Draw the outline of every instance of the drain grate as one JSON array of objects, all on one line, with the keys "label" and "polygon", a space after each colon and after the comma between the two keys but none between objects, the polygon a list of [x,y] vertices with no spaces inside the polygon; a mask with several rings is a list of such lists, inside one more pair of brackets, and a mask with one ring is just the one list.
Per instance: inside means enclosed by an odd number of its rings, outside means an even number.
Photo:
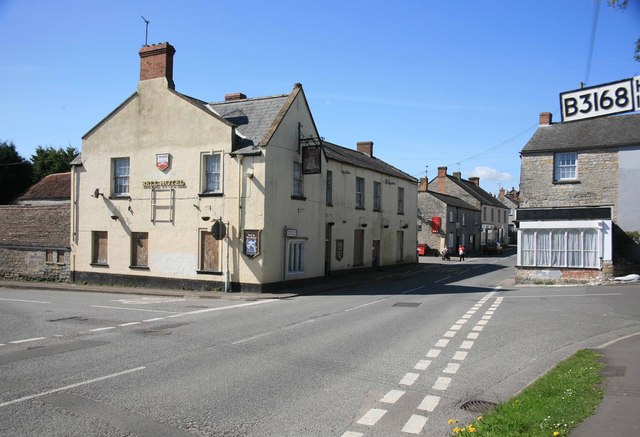
[{"label": "drain grate", "polygon": [[393,307],[417,307],[421,305],[421,303],[411,302],[397,302],[393,304]]},{"label": "drain grate", "polygon": [[465,402],[460,408],[470,412],[481,413],[485,413],[493,408],[498,405],[493,402],[482,400],[473,400]]}]

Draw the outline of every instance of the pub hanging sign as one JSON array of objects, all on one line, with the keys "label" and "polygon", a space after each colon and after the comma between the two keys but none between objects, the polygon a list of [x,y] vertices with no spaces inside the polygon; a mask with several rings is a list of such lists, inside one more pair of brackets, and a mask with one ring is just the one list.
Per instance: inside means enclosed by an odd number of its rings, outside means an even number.
[{"label": "pub hanging sign", "polygon": [[244,244],[244,254],[250,257],[257,257],[260,253],[260,230],[243,230]]},{"label": "pub hanging sign", "polygon": [[435,234],[439,233],[440,232],[441,224],[441,217],[437,216],[435,216],[431,218],[431,232]]}]

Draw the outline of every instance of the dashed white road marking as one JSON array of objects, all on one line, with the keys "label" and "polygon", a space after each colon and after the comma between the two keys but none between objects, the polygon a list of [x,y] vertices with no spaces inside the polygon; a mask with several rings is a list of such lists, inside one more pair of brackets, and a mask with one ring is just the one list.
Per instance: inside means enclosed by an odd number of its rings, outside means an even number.
[{"label": "dashed white road marking", "polygon": [[492,316],[490,315],[483,315],[481,318],[481,320],[490,320]]},{"label": "dashed white road marking", "polygon": [[429,358],[434,358],[438,356],[440,354],[441,350],[439,349],[431,349],[427,352],[426,357]]},{"label": "dashed white road marking", "polygon": [[489,320],[479,320],[477,323],[477,325],[486,325],[488,321]]},{"label": "dashed white road marking", "polygon": [[417,407],[419,410],[423,410],[429,412],[433,412],[437,406],[441,398],[439,396],[427,395],[423,400],[419,406]]},{"label": "dashed white road marking", "polygon": [[446,377],[438,377],[435,383],[432,388],[435,390],[443,391],[448,389],[449,385],[451,382],[452,378]]},{"label": "dashed white road marking", "polygon": [[460,325],[464,325],[468,320],[464,318],[462,318],[457,321],[456,320],[456,324]]},{"label": "dashed white road marking", "polygon": [[364,435],[363,433],[348,431],[344,433],[343,433],[341,437],[363,437]]},{"label": "dashed white road marking", "polygon": [[457,331],[461,329],[462,327],[463,326],[459,324],[455,324],[450,327],[450,330]]},{"label": "dashed white road marking", "polygon": [[399,384],[404,385],[409,385],[407,386],[413,385],[420,375],[421,374],[415,373],[406,373],[405,375],[399,383]]},{"label": "dashed white road marking", "polygon": [[368,411],[357,423],[363,425],[372,426],[376,424],[378,420],[386,414],[387,410],[373,408]]},{"label": "dashed white road marking", "polygon": [[381,400],[380,398],[380,402],[392,404],[396,403],[405,393],[405,392],[401,390],[397,390],[393,389],[395,390],[390,390]]},{"label": "dashed white road marking", "polygon": [[454,355],[452,359],[458,361],[462,361],[467,357],[468,353],[469,352],[463,351],[457,351]]},{"label": "dashed white road marking", "polygon": [[97,328],[89,330],[89,332],[97,332],[111,330],[116,328],[114,327],[103,327],[101,328]]},{"label": "dashed white road marking", "polygon": [[448,339],[441,339],[436,342],[435,347],[446,347],[450,340]]},{"label": "dashed white road marking", "polygon": [[472,328],[472,331],[482,331],[484,328],[484,326],[482,325],[477,325]]},{"label": "dashed white road marking", "polygon": [[11,341],[8,343],[14,344],[18,344],[35,341],[42,340],[46,339],[46,337],[35,337],[37,338],[32,338],[20,340]]},{"label": "dashed white road marking", "polygon": [[466,314],[462,316],[461,319],[468,319],[472,317],[472,314]]},{"label": "dashed white road marking", "polygon": [[444,370],[443,368],[443,373],[452,374],[456,374],[460,367],[460,364],[458,363],[448,363]]},{"label": "dashed white road marking", "polygon": [[130,322],[117,325],[121,327],[136,325],[142,323],[138,321],[134,322]]},{"label": "dashed white road marking", "polygon": [[1,301],[9,301],[27,303],[32,303],[47,304],[51,304],[51,302],[43,301],[28,300],[18,299],[4,298],[0,298]]},{"label": "dashed white road marking", "polygon": [[405,433],[414,434],[420,434],[426,423],[428,419],[426,417],[414,414],[413,414],[409,420],[404,426],[401,431]]},{"label": "dashed white road marking", "polygon": [[477,332],[472,332],[467,335],[468,340],[469,339],[477,339],[479,335],[479,333]]},{"label": "dashed white road marking", "polygon": [[414,370],[426,370],[429,366],[431,364],[431,360],[421,360],[414,366]]},{"label": "dashed white road marking", "polygon": [[460,346],[461,349],[471,349],[474,343],[474,341],[469,341],[465,340],[465,342],[464,340]]},{"label": "dashed white road marking", "polygon": [[59,388],[43,392],[38,394],[27,396],[2,403],[0,403],[0,408],[3,407],[33,399],[51,394],[75,388],[80,386],[89,384],[112,378],[145,369],[145,367],[140,367],[132,369],[112,374],[89,380],[69,385]]},{"label": "dashed white road marking", "polygon": [[456,333],[455,331],[448,331],[443,334],[443,337],[454,337]]},{"label": "dashed white road marking", "polygon": [[239,340],[231,343],[232,345],[236,345],[239,344],[253,340],[272,334],[272,332],[265,332],[254,336]]},{"label": "dashed white road marking", "polygon": [[154,310],[138,308],[120,307],[109,306],[95,305],[90,305],[90,307],[95,308],[114,309],[132,311],[144,312],[165,313],[174,314],[177,312],[173,311]]},{"label": "dashed white road marking", "polygon": [[161,318],[155,318],[144,320],[142,321],[145,322],[152,322],[166,319],[163,317],[159,317]]}]

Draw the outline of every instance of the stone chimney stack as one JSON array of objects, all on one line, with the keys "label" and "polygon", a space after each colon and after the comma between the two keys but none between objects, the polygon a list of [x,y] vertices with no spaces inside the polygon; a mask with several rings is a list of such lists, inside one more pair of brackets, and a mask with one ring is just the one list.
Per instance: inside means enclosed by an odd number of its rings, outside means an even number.
[{"label": "stone chimney stack", "polygon": [[474,183],[475,186],[479,187],[479,182],[480,178],[478,177],[469,177],[469,181],[473,183]]},{"label": "stone chimney stack", "polygon": [[173,81],[173,57],[176,51],[174,47],[165,42],[165,43],[145,46],[139,50],[140,62],[140,81],[164,77],[167,80],[169,88],[175,89],[175,85]]},{"label": "stone chimney stack", "polygon": [[461,172],[457,171],[455,172],[453,172],[453,176],[458,179],[461,179]]},{"label": "stone chimney stack", "polygon": [[418,192],[427,192],[428,190],[428,181],[426,177],[421,177],[420,180],[418,187]]},{"label": "stone chimney stack", "polygon": [[445,166],[441,167],[438,167],[438,178],[445,177],[447,173],[447,167]]},{"label": "stone chimney stack", "polygon": [[233,93],[225,94],[224,99],[226,101],[231,101],[242,100],[247,99],[247,96],[245,94],[241,93],[237,92],[239,93]]},{"label": "stone chimney stack", "polygon": [[363,153],[371,157],[373,156],[373,142],[371,141],[360,141],[362,142],[357,142],[357,151],[361,153]]},{"label": "stone chimney stack", "polygon": [[548,112],[541,112],[539,116],[539,125],[542,126],[548,126],[552,124],[552,113]]},{"label": "stone chimney stack", "polygon": [[499,198],[505,198],[506,190],[504,188],[500,188],[499,191]]}]

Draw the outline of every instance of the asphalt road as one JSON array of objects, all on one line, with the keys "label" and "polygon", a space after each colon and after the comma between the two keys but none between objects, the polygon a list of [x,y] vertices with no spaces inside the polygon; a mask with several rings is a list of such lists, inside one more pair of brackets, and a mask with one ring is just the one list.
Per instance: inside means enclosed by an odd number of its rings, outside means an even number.
[{"label": "asphalt road", "polygon": [[189,435],[228,436],[368,436],[447,435],[449,418],[465,420],[478,414],[460,408],[467,401],[497,402],[508,399],[547,369],[580,348],[593,347],[623,335],[640,331],[640,286],[513,287],[514,255],[422,264],[405,274],[347,289],[281,300],[236,301],[0,288],[0,436],[172,436]]}]

